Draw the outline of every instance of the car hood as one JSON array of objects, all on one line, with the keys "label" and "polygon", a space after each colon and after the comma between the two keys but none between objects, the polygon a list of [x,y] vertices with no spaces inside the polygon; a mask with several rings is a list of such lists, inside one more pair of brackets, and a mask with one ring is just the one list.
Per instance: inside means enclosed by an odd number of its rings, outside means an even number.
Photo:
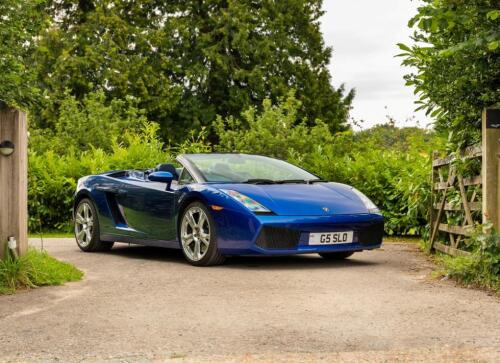
[{"label": "car hood", "polygon": [[311,216],[343,214],[358,214],[369,213],[361,199],[353,192],[351,187],[343,184],[335,183],[314,183],[312,184],[220,184],[214,185],[217,189],[235,190],[253,199],[277,214],[287,216]]}]

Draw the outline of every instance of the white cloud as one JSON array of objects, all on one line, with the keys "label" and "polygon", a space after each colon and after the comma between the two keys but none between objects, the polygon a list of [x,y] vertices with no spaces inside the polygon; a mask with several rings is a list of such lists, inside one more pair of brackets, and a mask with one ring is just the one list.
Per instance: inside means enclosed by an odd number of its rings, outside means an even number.
[{"label": "white cloud", "polygon": [[363,128],[385,121],[388,114],[396,119],[399,126],[419,124],[424,127],[432,122],[422,112],[415,113],[415,96],[412,88],[405,86],[403,76],[410,70],[400,65],[402,59],[393,57],[400,52],[395,43],[409,43],[411,31],[407,26],[408,20],[415,15],[420,2],[407,0],[380,0],[376,1],[360,0],[326,0],[323,7],[326,12],[321,21],[326,44],[333,47],[332,62],[330,66],[333,82],[337,86],[344,82],[347,89],[356,88],[356,95],[350,116],[357,120],[365,120]]}]

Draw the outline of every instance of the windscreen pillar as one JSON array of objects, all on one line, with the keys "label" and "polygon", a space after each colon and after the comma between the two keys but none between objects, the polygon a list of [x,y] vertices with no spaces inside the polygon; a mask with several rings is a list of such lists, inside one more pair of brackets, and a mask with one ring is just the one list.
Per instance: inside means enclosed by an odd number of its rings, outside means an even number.
[{"label": "windscreen pillar", "polygon": [[16,245],[16,250],[17,254],[21,255],[25,253],[28,247],[27,216],[27,128],[27,118],[25,113],[21,111],[7,107],[0,100],[0,258],[4,257],[6,245],[9,239],[11,239],[10,247]]},{"label": "windscreen pillar", "polygon": [[500,233],[500,193],[499,189],[500,171],[500,109],[485,109],[482,115],[482,168],[483,204],[483,223],[490,221],[493,223],[493,228]]}]

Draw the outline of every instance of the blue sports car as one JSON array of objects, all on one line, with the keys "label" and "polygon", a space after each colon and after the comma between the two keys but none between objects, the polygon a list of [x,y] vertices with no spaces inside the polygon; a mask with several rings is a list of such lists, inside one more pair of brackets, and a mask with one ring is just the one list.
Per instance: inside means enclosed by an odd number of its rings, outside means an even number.
[{"label": "blue sports car", "polygon": [[211,153],[207,154],[185,154],[177,157],[177,164],[161,164],[151,170],[122,170],[84,177],[79,180],[74,201],[75,241],[84,252],[109,250],[115,241],[146,245],[181,249],[187,261],[196,266],[220,265],[228,255],[274,255],[316,253],[327,259],[344,259],[358,251],[380,247],[384,230],[383,217],[377,207],[363,194],[351,186],[325,181],[298,167],[281,160],[255,155],[236,153]]}]

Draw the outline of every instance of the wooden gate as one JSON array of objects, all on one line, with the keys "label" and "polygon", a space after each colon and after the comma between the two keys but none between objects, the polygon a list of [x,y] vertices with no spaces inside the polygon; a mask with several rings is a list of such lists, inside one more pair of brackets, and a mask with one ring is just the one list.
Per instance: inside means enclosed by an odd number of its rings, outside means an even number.
[{"label": "wooden gate", "polygon": [[[453,154],[443,158],[439,158],[437,153],[433,153],[432,168],[432,185],[431,228],[430,249],[435,249],[451,255],[467,255],[466,247],[464,243],[465,239],[470,236],[475,225],[481,222],[481,188],[482,180],[481,175],[473,175],[464,177],[462,167],[475,159],[479,165],[479,171],[482,154],[481,146],[473,146],[457,154]],[[438,239],[440,233],[446,235],[444,240]]]},{"label": "wooden gate", "polygon": [[482,116],[482,144],[470,147],[460,152],[440,159],[437,153],[433,153],[432,168],[432,189],[430,218],[431,234],[429,246],[430,250],[435,249],[453,255],[468,255],[466,240],[472,235],[475,226],[489,221],[498,234],[500,227],[500,109],[484,109]]}]

